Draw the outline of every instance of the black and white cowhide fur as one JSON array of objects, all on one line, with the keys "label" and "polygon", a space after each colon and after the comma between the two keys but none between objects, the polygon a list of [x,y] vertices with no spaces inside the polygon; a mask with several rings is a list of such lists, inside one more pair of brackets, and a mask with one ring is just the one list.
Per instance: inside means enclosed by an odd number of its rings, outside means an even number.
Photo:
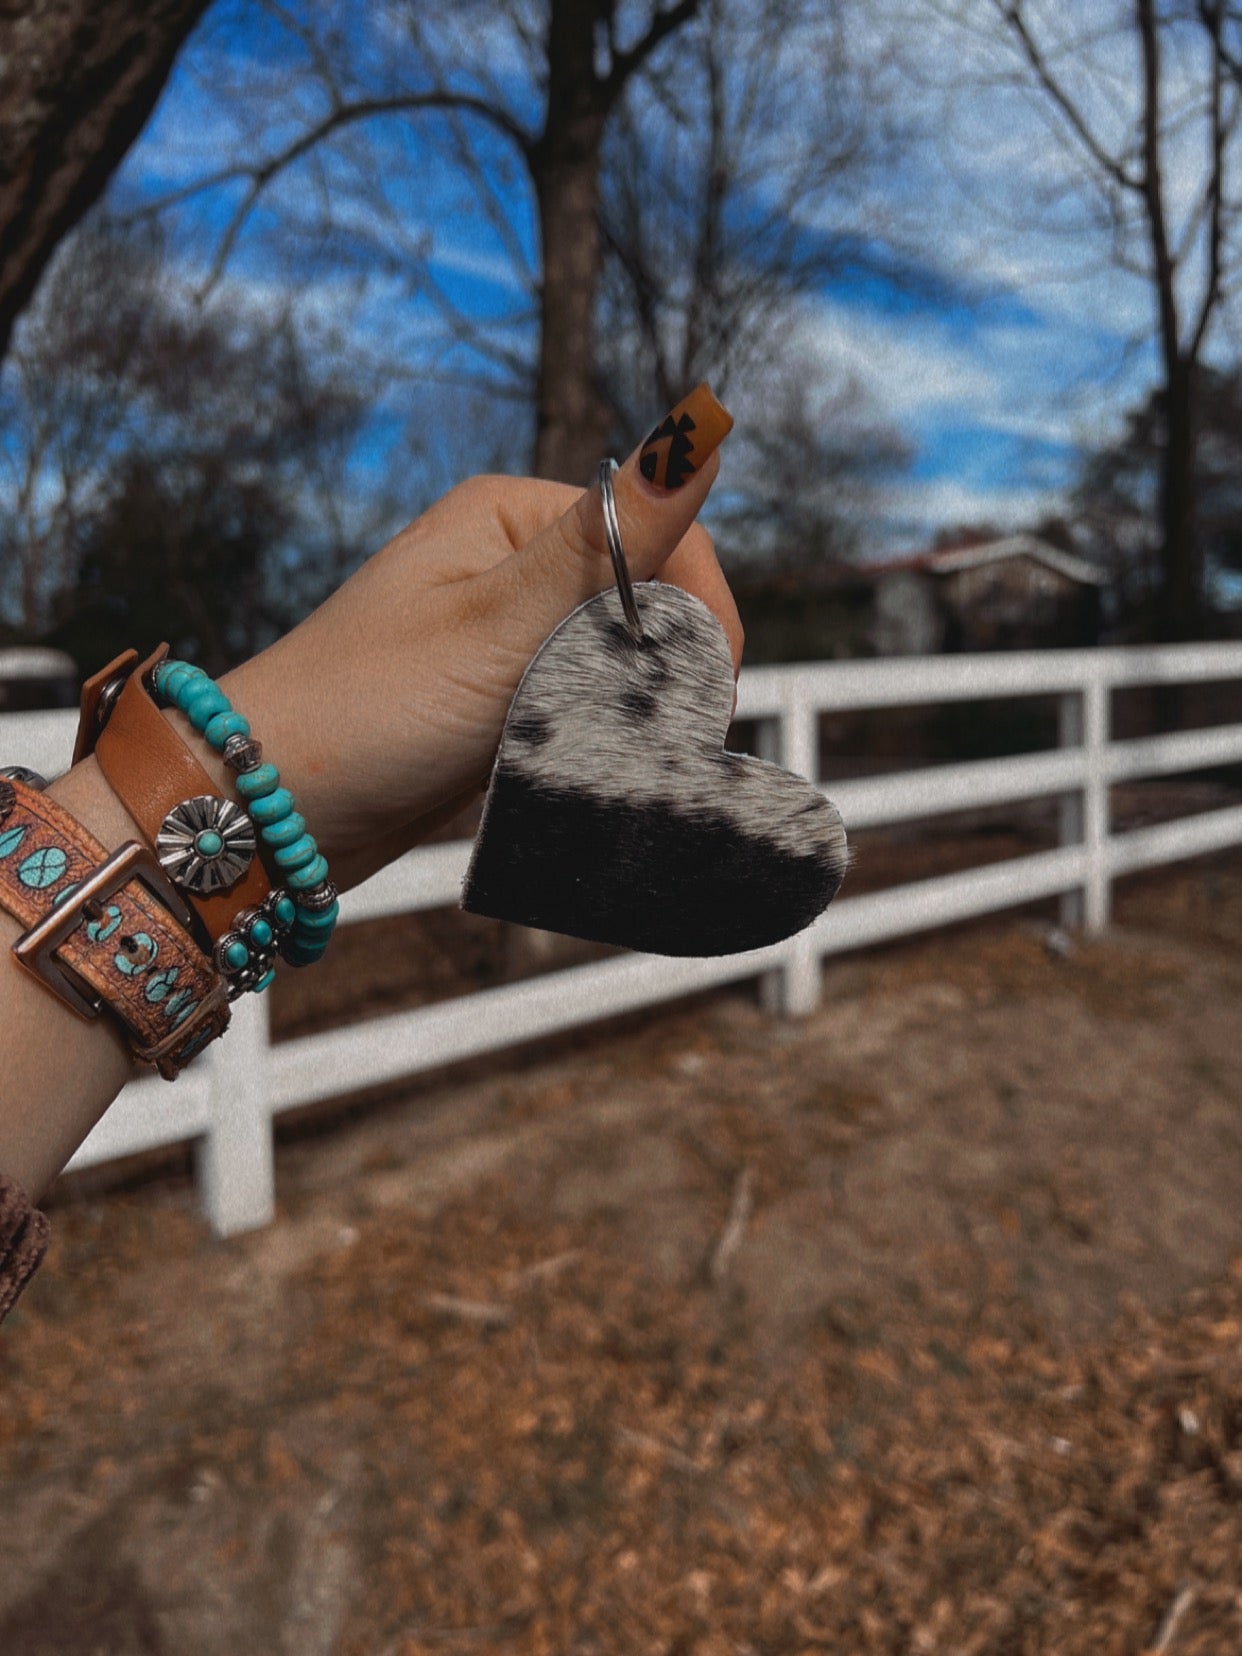
[{"label": "black and white cowhide fur", "polygon": [[632,637],[615,587],[582,604],[546,640],[526,670],[508,713],[460,903],[470,912],[656,954],[701,957],[745,951],[777,942],[805,928],[828,906],[840,886],[849,858],[840,814],[808,780],[750,756],[724,752],[734,680],[726,634],[705,604],[673,585],[648,581],[634,588],[645,637]]}]

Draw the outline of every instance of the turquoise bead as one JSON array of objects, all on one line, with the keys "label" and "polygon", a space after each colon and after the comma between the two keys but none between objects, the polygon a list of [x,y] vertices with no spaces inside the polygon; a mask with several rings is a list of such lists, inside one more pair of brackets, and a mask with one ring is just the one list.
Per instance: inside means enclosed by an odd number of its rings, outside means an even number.
[{"label": "turquoise bead", "polygon": [[[266,844],[274,848],[290,845],[306,831],[305,820],[300,813],[295,811],[278,821],[268,823],[261,828],[261,837]],[[255,804],[266,804],[268,800],[261,800]],[[251,811],[252,818],[256,814],[254,806]]]},{"label": "turquoise bead", "polygon": [[157,678],[157,686],[160,694],[166,701],[176,703],[186,687],[202,682],[202,678],[184,664],[163,667]]},{"label": "turquoise bead", "polygon": [[209,683],[201,687],[183,703],[183,709],[196,731],[203,732],[210,720],[219,714],[231,712],[231,706],[227,698],[217,686]]},{"label": "turquoise bead", "polygon": [[195,676],[201,678],[207,678],[204,670],[194,664],[181,659],[169,657],[165,659],[157,671],[162,676]]},{"label": "turquoise bead", "polygon": [[270,923],[259,917],[249,926],[247,935],[250,941],[254,946],[260,949],[266,949],[273,941],[274,933]]},{"label": "turquoise bead", "polygon": [[295,803],[292,795],[287,788],[277,787],[274,791],[268,792],[255,800],[250,809],[252,820],[261,827],[277,823],[291,813]]},{"label": "turquoise bead", "polygon": [[328,864],[321,854],[316,854],[313,860],[305,866],[289,873],[284,883],[294,892],[310,890],[324,882],[328,876]]},{"label": "turquoise bead", "polygon": [[313,964],[321,958],[326,949],[326,945],[305,944],[290,939],[282,950],[282,957],[290,965],[299,966]]},{"label": "turquoise bead", "polygon": [[167,679],[167,694],[180,705],[193,694],[211,682],[200,670],[185,665],[170,672]]},{"label": "turquoise bead", "polygon": [[303,834],[290,845],[276,849],[273,855],[273,860],[282,873],[289,873],[306,866],[318,855],[318,848],[314,839],[308,834]]},{"label": "turquoise bead", "polygon": [[254,993],[260,993],[267,989],[272,982],[275,976],[275,968],[271,967],[254,985]]},{"label": "turquoise bead", "polygon": [[264,763],[252,770],[240,773],[237,777],[235,785],[238,793],[246,800],[253,800],[273,793],[279,785],[279,775],[274,764]]},{"label": "turquoise bead", "polygon": [[236,734],[248,738],[251,734],[249,722],[243,714],[233,711],[226,711],[217,714],[208,721],[203,733],[212,746],[221,752],[229,737]]},{"label": "turquoise bead", "polygon": [[[221,957],[230,971],[244,970],[266,954],[280,936],[280,952],[295,965],[309,965],[324,954],[339,915],[339,902],[319,912],[302,908],[299,897],[322,886],[328,880],[328,866],[287,788],[281,787],[277,768],[264,762],[235,776],[235,791],[262,838],[274,879],[278,876],[285,889],[263,916],[252,921],[243,940],[235,939]],[[252,738],[250,722],[232,708],[226,695],[203,670],[185,661],[169,660],[158,668],[153,682],[162,700],[179,708],[219,753],[232,737]],[[218,832],[203,829],[196,838],[199,852],[208,858],[223,849]],[[254,988],[261,991],[274,979],[274,968],[266,971]]]},{"label": "turquoise bead", "polygon": [[329,909],[316,913],[299,907],[294,925],[295,931],[304,931],[310,933],[316,933],[320,931],[329,931],[334,926],[339,915],[339,900],[334,900]]},{"label": "turquoise bead", "polygon": [[223,839],[218,831],[210,829],[203,829],[194,838],[194,848],[203,857],[217,857],[223,848]]}]

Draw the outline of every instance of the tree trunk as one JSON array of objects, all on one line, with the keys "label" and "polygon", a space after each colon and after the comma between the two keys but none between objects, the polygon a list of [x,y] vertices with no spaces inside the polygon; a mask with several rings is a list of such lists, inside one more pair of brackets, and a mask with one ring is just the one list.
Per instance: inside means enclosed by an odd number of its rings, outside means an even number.
[{"label": "tree trunk", "polygon": [[586,486],[603,454],[609,428],[608,412],[597,380],[595,318],[601,259],[598,214],[600,153],[610,94],[594,68],[597,24],[610,8],[610,0],[551,0],[548,35],[548,83],[545,125],[533,157],[533,178],[538,207],[542,260],[541,305],[542,324],[536,398],[537,422],[534,469],[538,476]]},{"label": "tree trunk", "polygon": [[600,252],[596,221],[598,198],[598,145],[592,150],[574,143],[573,153],[549,165],[540,180],[539,213],[543,252],[542,307],[543,321],[537,385],[537,426],[534,468],[536,475],[586,487],[591,480],[609,441],[610,415],[598,386],[596,367],[595,311],[600,271]]},{"label": "tree trunk", "polygon": [[180,47],[208,5],[208,0],[30,0],[25,4],[0,6],[0,358],[7,350],[14,321],[30,297],[57,244],[93,204],[151,114]]},{"label": "tree trunk", "polygon": [[1166,388],[1166,441],[1160,489],[1161,553],[1163,590],[1157,616],[1157,638],[1162,642],[1195,641],[1204,634],[1204,604],[1202,554],[1198,541],[1195,504],[1195,463],[1197,444],[1197,372],[1193,364],[1178,362]]},{"label": "tree trunk", "polygon": [[[540,348],[536,395],[536,437],[533,467],[536,476],[587,487],[608,443],[610,418],[598,385],[595,323],[601,256],[598,216],[600,150],[609,103],[595,70],[596,22],[611,0],[551,0],[548,39],[548,92],[544,130],[534,152],[532,171],[538,207],[542,259]],[[562,936],[536,928],[505,926],[506,975],[512,980],[540,974],[566,962],[575,945]]]}]

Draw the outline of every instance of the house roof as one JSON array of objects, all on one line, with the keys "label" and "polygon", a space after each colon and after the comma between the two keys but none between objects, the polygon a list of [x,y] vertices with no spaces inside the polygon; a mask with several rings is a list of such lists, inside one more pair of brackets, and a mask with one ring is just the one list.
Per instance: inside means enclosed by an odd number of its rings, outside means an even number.
[{"label": "house roof", "polygon": [[1028,557],[1079,583],[1101,586],[1109,585],[1109,576],[1102,567],[1076,555],[1065,552],[1030,534],[1020,533],[972,546],[939,549],[870,566],[877,577],[906,570],[943,575],[1017,557]]},{"label": "house roof", "polygon": [[62,651],[40,646],[15,646],[0,648],[0,682],[14,682],[20,680],[77,679],[77,667],[73,657]]}]

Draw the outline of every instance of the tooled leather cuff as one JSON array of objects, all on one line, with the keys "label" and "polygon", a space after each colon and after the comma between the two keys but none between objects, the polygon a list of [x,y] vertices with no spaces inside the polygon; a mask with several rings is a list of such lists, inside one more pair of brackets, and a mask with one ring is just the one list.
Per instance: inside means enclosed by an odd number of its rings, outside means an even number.
[{"label": "tooled leather cuff", "polygon": [[188,933],[189,912],[150,851],[135,839],[110,854],[60,803],[19,781],[0,777],[0,905],[28,928],[11,947],[16,960],[82,1018],[93,1019],[106,1007],[123,1023],[135,1058],[156,1066],[164,1079],[173,1079],[201,1048],[226,1030],[230,1017],[226,984]]}]

